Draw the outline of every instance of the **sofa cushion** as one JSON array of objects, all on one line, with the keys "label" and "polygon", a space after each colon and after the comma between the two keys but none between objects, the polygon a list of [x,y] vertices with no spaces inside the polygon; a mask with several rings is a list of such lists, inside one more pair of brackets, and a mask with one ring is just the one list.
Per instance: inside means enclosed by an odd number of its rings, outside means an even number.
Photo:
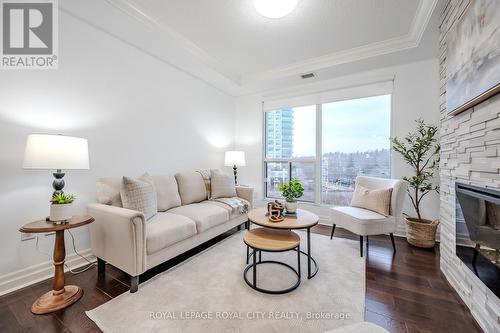
[{"label": "sofa cushion", "polygon": [[236,197],[237,196],[235,184],[234,177],[219,172],[213,171],[211,177],[211,199],[224,198]]},{"label": "sofa cushion", "polygon": [[172,175],[157,175],[153,176],[152,175],[157,195],[157,199],[158,211],[162,212],[166,211],[171,208],[177,207],[181,205],[181,197],[180,199],[176,178]]},{"label": "sofa cushion", "polygon": [[229,220],[229,212],[228,210],[218,206],[206,203],[196,203],[173,208],[167,212],[181,215],[189,218],[195,221],[198,233],[200,233],[206,230],[223,223]]},{"label": "sofa cushion", "polygon": [[96,190],[97,198],[98,202],[102,204],[115,206],[122,207],[122,203],[120,193],[120,188],[122,180],[121,178],[102,178],[97,180],[96,185]]},{"label": "sofa cushion", "polygon": [[201,174],[196,171],[191,172],[184,172],[175,174],[178,186],[182,205],[188,205],[188,204],[200,202],[208,198],[204,180]]},{"label": "sofa cushion", "polygon": [[143,213],[146,220],[148,220],[157,213],[157,197],[152,177],[146,173],[137,179],[123,176],[120,189],[120,193],[123,205],[123,208],[139,211]]},{"label": "sofa cushion", "polygon": [[146,246],[147,254],[152,254],[178,242],[193,236],[196,234],[196,225],[194,221],[184,216],[165,212],[161,212],[150,219],[146,225]]},{"label": "sofa cushion", "polygon": [[392,188],[376,189],[369,189],[358,184],[357,184],[354,191],[351,203],[351,206],[356,207],[367,209],[376,212],[385,216],[388,216],[390,212],[391,199],[392,195]]}]

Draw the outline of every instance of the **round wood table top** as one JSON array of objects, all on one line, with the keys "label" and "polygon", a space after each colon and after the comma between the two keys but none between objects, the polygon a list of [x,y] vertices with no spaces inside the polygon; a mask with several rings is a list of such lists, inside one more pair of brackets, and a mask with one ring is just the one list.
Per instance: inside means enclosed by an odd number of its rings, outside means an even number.
[{"label": "round wood table top", "polygon": [[27,233],[37,233],[52,232],[64,230],[79,227],[93,222],[94,218],[90,216],[75,215],[64,223],[57,223],[50,221],[43,220],[39,220],[26,224],[19,229],[20,232]]},{"label": "round wood table top", "polygon": [[251,210],[248,214],[248,218],[251,222],[264,227],[280,229],[300,229],[309,228],[317,224],[320,218],[315,214],[306,210],[301,209],[297,209],[297,212],[296,216],[285,216],[284,220],[280,222],[270,222],[267,215],[267,208],[258,208]]},{"label": "round wood table top", "polygon": [[296,248],[300,243],[300,237],[295,233],[289,230],[282,230],[266,228],[257,228],[246,231],[244,235],[244,243],[254,249],[266,251],[277,252],[290,250]]}]

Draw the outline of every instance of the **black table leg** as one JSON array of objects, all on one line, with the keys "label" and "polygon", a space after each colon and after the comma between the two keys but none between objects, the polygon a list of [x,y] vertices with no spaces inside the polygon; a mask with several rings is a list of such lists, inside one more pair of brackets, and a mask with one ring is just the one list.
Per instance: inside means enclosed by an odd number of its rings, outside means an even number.
[{"label": "black table leg", "polygon": [[298,264],[298,270],[299,280],[301,276],[301,270],[300,255],[301,255],[300,248],[300,243],[299,246],[297,248]]},{"label": "black table leg", "polygon": [[311,273],[311,257],[310,232],[310,228],[307,228],[307,246],[308,264],[308,279],[310,279],[312,278]]},{"label": "black table leg", "polygon": [[256,251],[257,250],[253,249],[253,287],[256,288],[256,266],[257,268],[256,261]]}]

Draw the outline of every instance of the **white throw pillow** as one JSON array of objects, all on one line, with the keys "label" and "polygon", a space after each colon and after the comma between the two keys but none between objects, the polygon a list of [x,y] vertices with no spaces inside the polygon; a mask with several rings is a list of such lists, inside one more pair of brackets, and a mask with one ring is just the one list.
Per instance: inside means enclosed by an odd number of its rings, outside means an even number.
[{"label": "white throw pillow", "polygon": [[376,212],[385,216],[389,216],[390,212],[390,208],[392,192],[393,188],[379,189],[375,189],[371,190],[360,185],[356,185],[356,186],[351,203],[351,206],[356,207],[367,209]]},{"label": "white throw pillow", "polygon": [[97,180],[96,185],[97,198],[98,202],[102,204],[115,206],[122,207],[122,203],[120,195],[120,190],[122,179],[120,178],[102,178]]},{"label": "white throw pillow", "polygon": [[211,177],[211,199],[225,198],[236,197],[237,195],[235,186],[234,177],[224,174],[219,172],[213,171]]},{"label": "white throw pillow", "polygon": [[139,211],[143,213],[146,220],[148,220],[157,213],[157,197],[152,178],[149,174],[146,173],[137,179],[123,176],[120,192],[123,208]]},{"label": "white throw pillow", "polygon": [[163,212],[175,207],[181,206],[181,199],[179,193],[177,182],[173,175],[153,175],[154,185],[157,195],[157,204],[159,212]]},{"label": "white throw pillow", "polygon": [[204,180],[200,172],[194,171],[190,172],[183,172],[175,174],[181,199],[182,205],[185,205],[193,203],[197,203],[208,199],[207,191]]}]

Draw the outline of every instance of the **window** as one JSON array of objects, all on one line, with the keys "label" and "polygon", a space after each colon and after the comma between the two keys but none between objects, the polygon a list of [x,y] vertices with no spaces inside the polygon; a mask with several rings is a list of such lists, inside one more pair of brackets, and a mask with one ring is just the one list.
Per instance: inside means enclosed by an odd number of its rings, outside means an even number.
[{"label": "window", "polygon": [[279,185],[293,178],[301,180],[305,190],[302,200],[315,202],[315,173],[316,151],[316,105],[309,106],[287,108],[266,112],[265,120],[266,136],[265,162],[266,182],[266,197],[271,198],[282,198],[279,189]]},{"label": "window", "polygon": [[[391,95],[376,96],[308,106],[284,108],[265,112],[265,166],[266,198],[280,198],[279,185],[293,178],[299,179],[303,184],[305,191],[301,201],[332,205],[348,205],[351,201],[356,176],[361,175],[384,177],[390,177],[390,129]],[[320,126],[317,131],[317,121]]]},{"label": "window", "polygon": [[322,135],[321,182],[321,203],[331,205],[349,205],[352,197],[352,193],[354,189],[356,176],[362,175],[386,178],[390,177],[390,95],[379,96],[331,103],[322,105]]}]

